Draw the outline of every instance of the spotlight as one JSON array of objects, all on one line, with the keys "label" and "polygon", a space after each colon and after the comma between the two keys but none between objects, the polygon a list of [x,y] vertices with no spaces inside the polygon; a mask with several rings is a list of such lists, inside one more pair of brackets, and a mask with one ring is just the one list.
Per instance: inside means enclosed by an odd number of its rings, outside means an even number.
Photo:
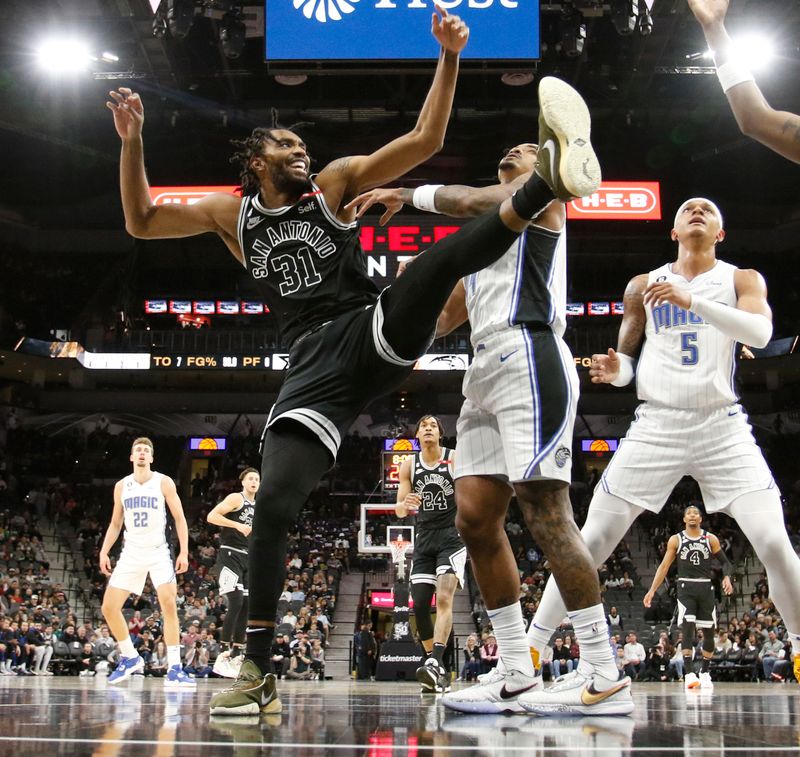
[{"label": "spotlight", "polygon": [[502,83],[508,86],[526,86],[534,81],[534,74],[529,72],[509,72],[502,74],[501,79]]},{"label": "spotlight", "polygon": [[587,35],[586,26],[582,21],[582,17],[578,14],[562,19],[560,28],[561,46],[562,50],[568,59],[578,57],[583,53]]},{"label": "spotlight", "polygon": [[755,34],[733,37],[729,56],[752,70],[760,70],[766,67],[776,55],[772,41],[763,35]]},{"label": "spotlight", "polygon": [[195,8],[194,0],[168,0],[167,7],[167,22],[170,33],[173,37],[181,39],[185,38],[188,34],[193,23]]},{"label": "spotlight", "polygon": [[276,82],[284,86],[298,86],[304,84],[307,80],[308,76],[301,74],[296,75],[284,74],[279,74],[274,77]]},{"label": "spotlight", "polygon": [[37,49],[37,58],[40,67],[53,74],[74,73],[86,70],[91,59],[91,55],[87,43],[77,39],[64,39],[52,38],[42,42]]},{"label": "spotlight", "polygon": [[239,58],[245,48],[246,27],[241,15],[240,11],[238,9],[230,11],[223,16],[219,32],[220,41],[224,55],[230,59],[235,59]]},{"label": "spotlight", "polygon": [[638,0],[612,0],[611,5],[611,14],[614,25],[618,34],[625,36],[632,34],[635,30],[637,25],[639,13],[639,7]]}]

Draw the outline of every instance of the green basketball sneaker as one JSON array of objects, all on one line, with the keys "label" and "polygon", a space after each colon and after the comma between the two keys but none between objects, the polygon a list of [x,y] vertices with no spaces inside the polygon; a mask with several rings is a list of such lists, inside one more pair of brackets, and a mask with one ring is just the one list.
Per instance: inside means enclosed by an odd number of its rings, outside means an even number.
[{"label": "green basketball sneaker", "polygon": [[246,660],[242,663],[237,680],[230,688],[221,691],[214,695],[210,701],[210,714],[218,716],[222,715],[235,716],[257,715],[261,713],[276,714],[282,712],[282,704],[276,692],[276,676],[272,674],[263,674],[254,662]]}]

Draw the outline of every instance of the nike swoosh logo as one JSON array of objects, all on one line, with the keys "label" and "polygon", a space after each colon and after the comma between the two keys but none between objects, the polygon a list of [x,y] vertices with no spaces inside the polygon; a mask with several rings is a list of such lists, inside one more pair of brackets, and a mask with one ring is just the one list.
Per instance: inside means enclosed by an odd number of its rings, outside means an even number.
[{"label": "nike swoosh logo", "polygon": [[733,410],[735,411],[729,411],[728,415],[729,417],[734,416],[738,414],[738,410]]},{"label": "nike swoosh logo", "polygon": [[552,139],[548,139],[541,148],[547,151],[550,161],[550,172],[551,180],[556,181],[555,156],[555,144]]},{"label": "nike swoosh logo", "polygon": [[591,681],[581,692],[581,703],[588,706],[597,704],[612,696],[628,686],[628,682],[625,681],[607,690],[598,692]]},{"label": "nike swoosh logo", "polygon": [[505,355],[501,355],[500,358],[500,362],[502,363],[504,362],[519,350],[515,350]]},{"label": "nike swoosh logo", "polygon": [[248,219],[247,224],[247,229],[250,230],[254,228],[264,220],[264,217],[259,217],[257,218],[252,218]]},{"label": "nike swoosh logo", "polygon": [[512,691],[508,691],[505,684],[503,686],[499,693],[501,699],[510,699],[519,696],[519,695],[536,687],[538,682],[536,682],[528,686]]}]

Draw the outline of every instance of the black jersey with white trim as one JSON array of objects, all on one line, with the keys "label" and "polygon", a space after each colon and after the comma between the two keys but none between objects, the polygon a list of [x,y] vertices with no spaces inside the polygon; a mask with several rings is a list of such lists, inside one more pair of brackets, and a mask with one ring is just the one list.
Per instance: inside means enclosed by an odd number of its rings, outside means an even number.
[{"label": "black jersey with white trim", "polygon": [[703,529],[698,537],[692,538],[684,531],[678,534],[679,539],[678,556],[678,578],[689,579],[711,579],[713,572],[712,555],[708,533]]},{"label": "black jersey with white trim", "polygon": [[[220,535],[220,546],[229,548],[246,553],[248,549],[249,539],[234,527],[222,527]],[[226,518],[240,524],[252,527],[255,506],[255,502],[247,499],[242,492],[242,503],[239,508],[226,514]]]},{"label": "black jersey with white trim", "polygon": [[411,478],[413,492],[420,497],[421,502],[417,515],[417,526],[421,528],[446,528],[454,526],[456,511],[454,492],[453,465],[453,450],[443,447],[441,457],[429,466],[422,460],[422,452],[417,452],[413,459]]},{"label": "black jersey with white trim", "polygon": [[243,197],[238,220],[238,237],[247,269],[267,306],[277,319],[284,346],[289,346],[299,335],[346,312],[370,305],[377,300],[378,289],[368,276],[365,257],[360,244],[358,224],[340,222],[327,206],[321,191],[312,181],[312,191],[302,195],[294,205],[278,208],[265,208],[258,194]]}]

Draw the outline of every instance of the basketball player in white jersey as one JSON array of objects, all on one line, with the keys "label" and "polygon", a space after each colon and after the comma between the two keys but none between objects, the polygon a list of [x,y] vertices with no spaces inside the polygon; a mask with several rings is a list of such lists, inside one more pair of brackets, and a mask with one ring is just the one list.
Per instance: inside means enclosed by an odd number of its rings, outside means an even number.
[{"label": "basketball player in white jersey", "polygon": [[[153,442],[142,436],[133,442],[130,459],[133,464],[133,472],[115,484],[112,518],[99,553],[100,570],[110,576],[103,600],[102,609],[105,620],[120,649],[120,662],[108,679],[108,683],[117,684],[144,670],[144,662],[133,646],[122,610],[123,605],[130,594],[141,594],[148,576],[156,590],[164,622],[164,639],[167,645],[169,670],[164,685],[180,687],[195,686],[195,681],[182,670],[180,650],[180,632],[176,601],[177,592],[176,573],[184,573],[188,567],[188,528],[173,479],[151,469],[154,453]],[[167,506],[173,517],[179,541],[179,553],[173,565],[167,535]],[[125,525],[123,552],[112,572],[109,554]]]},{"label": "basketball player in white jersey", "polygon": [[[795,553],[786,532],[780,494],[754,437],[733,385],[736,343],[764,347],[771,337],[772,327],[765,282],[757,271],[740,269],[716,258],[716,245],[725,238],[722,216],[717,206],[706,198],[693,198],[680,205],[670,237],[679,244],[677,259],[653,271],[633,277],[626,290],[617,351],[592,356],[592,382],[625,386],[635,379],[640,404],[628,432],[597,485],[582,532],[597,566],[603,563],[640,513],[646,510],[658,513],[680,478],[689,474],[699,483],[707,513],[724,512],[735,519],[766,568],[771,596],[783,619],[795,653],[794,674],[800,678],[800,560]],[[529,630],[530,646],[543,649],[565,612],[556,584],[550,580]]]},{"label": "basketball player in white jersey", "polygon": [[742,133],[755,139],[793,162],[800,163],[800,116],[794,113],[774,110],[767,102],[746,65],[737,60],[732,50],[732,43],[724,24],[729,2],[725,0],[688,0],[688,4],[702,28],[709,47],[713,52],[719,80]]},{"label": "basketball player in white jersey", "polygon": [[[498,261],[458,282],[439,319],[436,333],[441,337],[469,319],[474,358],[462,386],[465,399],[457,425],[458,449],[456,468],[457,529],[467,547],[498,643],[502,662],[477,685],[443,695],[442,703],[451,710],[482,714],[531,711],[541,714],[626,714],[633,711],[629,677],[620,677],[611,650],[596,570],[573,518],[569,495],[572,437],[579,386],[573,358],[562,338],[566,323],[566,244],[564,204],[553,200],[534,220]],[[504,526],[507,509],[514,493],[534,540],[541,546],[563,591],[581,651],[580,672],[564,678],[559,685],[544,692],[527,642],[519,595],[519,571]],[[435,211],[455,216],[472,216],[513,194],[536,164],[539,152],[536,144],[521,144],[508,151],[498,164],[499,185],[478,189],[461,186],[431,187]],[[356,200],[362,203],[361,212],[376,202],[387,206],[382,222],[415,197],[406,188],[369,191]]]}]

